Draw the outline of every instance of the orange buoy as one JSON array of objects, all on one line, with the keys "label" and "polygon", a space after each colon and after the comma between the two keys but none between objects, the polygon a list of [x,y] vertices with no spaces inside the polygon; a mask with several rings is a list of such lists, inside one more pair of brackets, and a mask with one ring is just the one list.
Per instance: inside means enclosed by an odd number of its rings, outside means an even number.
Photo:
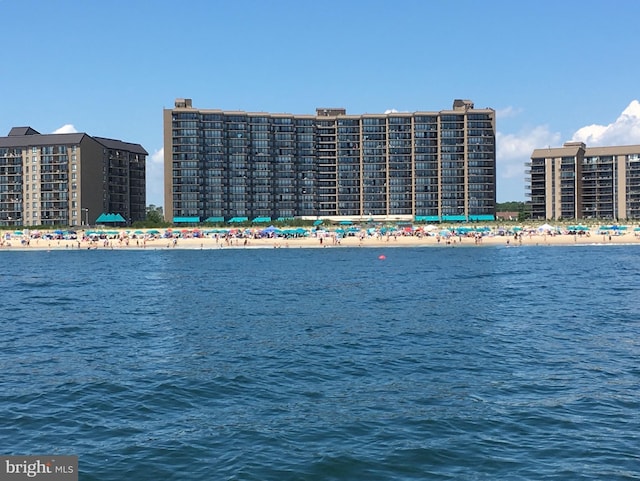
[{"label": "orange buoy", "polygon": [[386,256],[384,255],[379,255],[378,259],[381,260],[385,260],[386,258]]}]

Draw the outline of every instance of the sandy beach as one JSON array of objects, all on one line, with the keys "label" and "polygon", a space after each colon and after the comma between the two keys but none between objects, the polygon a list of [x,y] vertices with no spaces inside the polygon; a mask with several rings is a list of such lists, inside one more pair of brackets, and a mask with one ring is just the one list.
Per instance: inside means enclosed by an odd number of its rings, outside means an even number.
[{"label": "sandy beach", "polygon": [[168,237],[164,231],[159,235],[134,235],[130,230],[118,229],[108,235],[87,237],[84,231],[77,231],[77,239],[53,238],[46,238],[52,234],[42,230],[40,238],[4,234],[0,246],[0,251],[21,250],[51,250],[92,249],[129,250],[190,249],[244,249],[267,248],[374,248],[417,247],[466,247],[505,246],[509,247],[532,246],[600,245],[615,244],[640,244],[640,237],[637,232],[628,232],[612,234],[593,231],[579,235],[573,234],[526,233],[501,235],[493,234],[486,234],[480,237],[471,235],[464,236],[416,235],[393,234],[389,235],[357,235],[341,237],[334,232],[322,232],[305,237],[273,237],[249,238],[197,233],[202,237],[195,237],[192,232],[180,233],[176,231],[175,237]]}]

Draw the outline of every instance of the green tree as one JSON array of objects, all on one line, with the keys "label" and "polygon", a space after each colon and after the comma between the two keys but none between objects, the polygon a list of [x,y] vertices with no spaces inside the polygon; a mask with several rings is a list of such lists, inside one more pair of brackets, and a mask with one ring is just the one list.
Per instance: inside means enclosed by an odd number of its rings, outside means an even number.
[{"label": "green tree", "polygon": [[171,225],[164,220],[163,208],[152,204],[146,207],[146,219],[143,221],[138,221],[133,223],[133,227],[140,228],[163,227],[167,227]]},{"label": "green tree", "polygon": [[156,206],[152,204],[146,207],[146,222],[156,224],[160,224],[164,223],[163,207]]},{"label": "green tree", "polygon": [[518,221],[522,222],[530,218],[531,207],[529,202],[513,201],[509,201],[511,202],[496,203],[496,212],[518,212]]},{"label": "green tree", "polygon": [[496,203],[496,212],[520,212],[524,210],[525,204],[524,202],[516,201],[508,201],[510,202]]}]

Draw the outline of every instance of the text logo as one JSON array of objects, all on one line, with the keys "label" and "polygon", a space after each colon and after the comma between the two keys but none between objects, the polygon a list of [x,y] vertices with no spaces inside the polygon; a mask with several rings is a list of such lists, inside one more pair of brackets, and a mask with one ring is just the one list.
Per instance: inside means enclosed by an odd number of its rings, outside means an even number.
[{"label": "text logo", "polygon": [[31,456],[0,456],[0,481],[13,481],[32,480],[55,481],[78,481],[78,456],[72,456],[29,455]]}]

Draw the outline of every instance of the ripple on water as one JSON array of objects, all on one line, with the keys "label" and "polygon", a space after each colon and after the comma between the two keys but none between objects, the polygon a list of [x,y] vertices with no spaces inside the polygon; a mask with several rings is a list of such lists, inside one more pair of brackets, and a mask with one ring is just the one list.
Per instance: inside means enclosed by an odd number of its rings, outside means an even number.
[{"label": "ripple on water", "polygon": [[639,355],[640,323],[636,294],[640,278],[636,247],[527,248],[392,249],[381,264],[376,249],[305,249],[119,252],[101,251],[9,253],[13,271],[0,278],[0,290],[12,306],[0,321],[2,331],[0,413],[4,421],[0,437],[5,452],[79,454],[82,479],[116,480],[133,476],[139,480],[176,479],[298,480],[541,479],[632,479],[637,473]]}]

